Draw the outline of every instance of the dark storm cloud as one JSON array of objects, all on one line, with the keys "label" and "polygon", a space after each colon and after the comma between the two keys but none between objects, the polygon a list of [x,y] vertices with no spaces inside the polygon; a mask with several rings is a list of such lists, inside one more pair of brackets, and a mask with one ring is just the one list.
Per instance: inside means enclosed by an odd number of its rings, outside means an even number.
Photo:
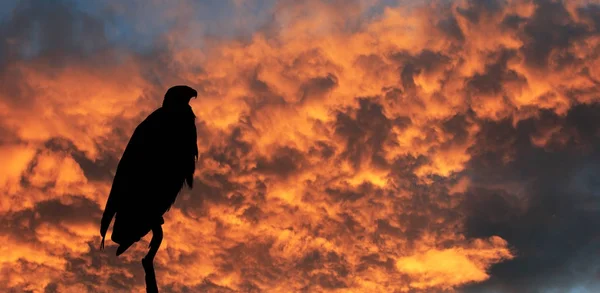
[{"label": "dark storm cloud", "polygon": [[589,6],[578,8],[577,11],[581,17],[594,23],[594,31],[596,32],[600,31],[600,4],[595,3],[591,3]]},{"label": "dark storm cloud", "polygon": [[81,196],[74,196],[69,199],[69,203],[64,203],[59,200],[52,200],[40,202],[30,209],[23,210],[16,212],[11,212],[3,214],[3,219],[1,227],[4,233],[9,233],[18,239],[23,242],[37,242],[36,230],[40,225],[45,224],[59,225],[62,224],[69,225],[74,224],[89,223],[94,219],[89,217],[92,216],[100,217],[101,212],[97,204]]},{"label": "dark storm cloud", "polygon": [[[525,45],[523,49],[527,64],[540,68],[548,67],[550,61],[568,64],[574,61],[575,57],[565,50],[574,42],[592,34],[596,34],[598,31],[590,31],[584,24],[574,23],[563,2],[544,0],[536,0],[537,7],[533,16],[527,22],[524,26],[523,31],[525,35]],[[551,51],[559,51],[563,53],[559,58],[568,58],[565,60],[549,60]]]},{"label": "dark storm cloud", "polygon": [[[308,285],[302,289],[304,291],[308,291],[316,289],[320,287],[327,289],[336,289],[347,288],[346,280],[345,280],[349,272],[347,267],[347,263],[344,259],[334,252],[323,253],[316,250],[307,252],[296,266],[296,267],[305,272],[305,276]],[[322,273],[314,274],[309,273],[315,270],[322,271]]]},{"label": "dark storm cloud", "polygon": [[307,81],[302,85],[300,90],[301,94],[301,99],[303,100],[313,98],[317,98],[322,95],[332,90],[337,84],[337,80],[336,76],[331,73],[324,77],[320,77],[312,78]]},{"label": "dark storm cloud", "polygon": [[414,96],[416,93],[415,77],[422,74],[425,75],[437,74],[439,72],[443,72],[445,67],[453,60],[448,56],[447,56],[442,52],[437,52],[425,49],[416,54],[412,54],[404,51],[397,52],[392,55],[392,60],[396,61],[399,67],[402,87],[407,94]]},{"label": "dark storm cloud", "polygon": [[501,12],[503,8],[507,5],[508,1],[504,0],[481,0],[483,1],[475,0],[468,0],[468,8],[464,8],[458,7],[457,10],[458,13],[468,19],[470,22],[477,23],[479,22],[481,18],[488,17],[495,13]]},{"label": "dark storm cloud", "polygon": [[466,143],[469,138],[468,128],[473,124],[472,119],[472,113],[467,113],[465,114],[457,115],[443,122],[442,126],[445,132],[453,135],[453,139],[452,143],[462,144]]},{"label": "dark storm cloud", "polygon": [[[482,132],[483,139],[493,145],[499,134],[506,139],[505,145],[479,153],[472,161],[469,171],[475,187],[468,190],[462,208],[467,216],[465,226],[467,235],[474,237],[497,235],[507,240],[519,255],[513,260],[494,267],[491,272],[493,279],[465,290],[478,293],[491,287],[501,291],[536,292],[542,288],[564,290],[582,285],[590,290],[600,282],[585,278],[597,274],[598,250],[600,246],[600,234],[596,226],[600,223],[600,195],[597,191],[600,185],[596,175],[600,172],[600,154],[596,147],[600,142],[600,105],[582,106],[571,109],[564,118],[546,111],[540,117],[522,121],[514,128],[504,122],[504,131]],[[549,142],[550,148],[537,147],[531,144],[531,135],[549,124],[562,127],[561,131],[567,139],[555,147]],[[507,151],[512,161],[507,163],[500,161]]]},{"label": "dark storm cloud", "polygon": [[243,132],[252,131],[243,125],[242,125],[234,128],[227,136],[222,144],[216,144],[208,151],[206,155],[217,161],[225,164],[237,170],[242,171],[243,165],[242,160],[252,152],[252,145],[243,139]]},{"label": "dark storm cloud", "polygon": [[[194,286],[180,286],[170,285],[164,286],[164,291],[176,291],[186,293],[200,292],[213,293],[231,293],[235,292],[234,290],[225,286],[220,286],[208,280],[204,280],[200,285]],[[249,289],[255,288],[254,286],[248,285]],[[247,291],[250,292],[261,292],[259,291]]]},{"label": "dark storm cloud", "polygon": [[112,179],[118,163],[118,157],[115,157],[115,154],[107,153],[101,154],[94,161],[87,157],[85,153],[80,150],[68,139],[57,137],[49,140],[44,144],[45,148],[53,152],[63,153],[72,156],[84,173],[85,177],[89,180],[103,181]]},{"label": "dark storm cloud", "polygon": [[258,158],[256,163],[257,163],[255,170],[260,173],[276,175],[285,178],[295,173],[299,172],[302,167],[304,159],[304,154],[296,149],[288,147],[283,147],[275,150],[270,156],[270,158]]},{"label": "dark storm cloud", "polygon": [[440,29],[443,33],[459,42],[463,42],[465,39],[465,37],[455,17],[451,16],[447,18],[439,21],[437,25],[438,29]]},{"label": "dark storm cloud", "polygon": [[503,95],[504,87],[509,86],[514,84],[524,86],[527,84],[526,78],[515,71],[508,68],[507,64],[512,58],[516,57],[516,52],[506,50],[508,51],[495,52],[490,56],[491,62],[487,64],[483,74],[477,73],[468,80],[466,86],[478,98],[482,95]]},{"label": "dark storm cloud", "polygon": [[360,98],[358,103],[360,108],[344,112],[338,112],[335,124],[335,133],[346,140],[346,148],[343,156],[348,158],[355,166],[359,166],[363,160],[368,158],[366,154],[370,154],[371,159],[377,160],[377,157],[381,155],[382,148],[391,128],[391,123],[385,115],[381,105],[367,98]]}]

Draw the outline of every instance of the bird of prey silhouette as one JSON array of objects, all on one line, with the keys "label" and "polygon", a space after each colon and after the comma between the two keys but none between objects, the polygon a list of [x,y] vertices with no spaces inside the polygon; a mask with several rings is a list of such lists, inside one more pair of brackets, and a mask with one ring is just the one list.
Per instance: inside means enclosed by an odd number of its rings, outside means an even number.
[{"label": "bird of prey silhouette", "polygon": [[162,106],[149,115],[135,130],[118,165],[111,189],[101,221],[100,231],[102,236],[101,249],[104,248],[105,235],[114,216],[115,219],[111,240],[119,245],[116,253],[117,257],[151,231],[153,232],[148,254],[141,260],[147,275],[151,273],[154,279],[153,259],[162,241],[162,233],[163,215],[171,206],[186,183],[191,190],[193,186],[193,176],[198,155],[197,138],[194,113],[188,101],[197,96],[196,90],[180,84],[167,90]]}]

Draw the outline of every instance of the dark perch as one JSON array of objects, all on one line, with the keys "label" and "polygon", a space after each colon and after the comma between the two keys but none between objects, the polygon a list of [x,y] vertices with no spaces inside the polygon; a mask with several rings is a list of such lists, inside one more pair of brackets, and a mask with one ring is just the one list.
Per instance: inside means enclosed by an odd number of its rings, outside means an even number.
[{"label": "dark perch", "polygon": [[158,288],[154,268],[153,264],[154,258],[161,244],[163,236],[162,227],[159,225],[152,229],[153,235],[149,247],[150,249],[148,253],[142,260],[142,264],[144,268],[145,273],[146,291],[148,293],[158,293]]}]

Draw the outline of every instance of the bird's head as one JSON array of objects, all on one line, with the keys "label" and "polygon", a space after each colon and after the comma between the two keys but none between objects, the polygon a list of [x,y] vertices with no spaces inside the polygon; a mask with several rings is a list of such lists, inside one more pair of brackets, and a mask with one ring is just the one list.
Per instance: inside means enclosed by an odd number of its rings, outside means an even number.
[{"label": "bird's head", "polygon": [[197,91],[190,87],[185,85],[178,85],[172,87],[168,89],[164,97],[163,103],[163,107],[166,106],[181,106],[188,105],[190,100],[197,97]]}]

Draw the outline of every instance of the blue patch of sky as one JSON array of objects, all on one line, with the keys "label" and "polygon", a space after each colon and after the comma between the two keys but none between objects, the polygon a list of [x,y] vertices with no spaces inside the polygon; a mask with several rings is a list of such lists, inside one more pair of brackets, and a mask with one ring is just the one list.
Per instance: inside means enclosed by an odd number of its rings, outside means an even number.
[{"label": "blue patch of sky", "polygon": [[596,197],[600,197],[600,180],[597,175],[600,170],[600,165],[596,163],[592,162],[588,162],[581,165],[576,172],[573,173],[569,181],[569,183],[566,187],[567,191],[570,191],[585,195],[590,195]]},{"label": "blue patch of sky", "polygon": [[[100,19],[104,22],[106,36],[110,42],[120,47],[139,52],[146,52],[155,49],[157,38],[171,30],[178,20],[176,16],[162,17],[164,12],[173,2],[165,1],[155,5],[142,1],[124,1],[118,2],[120,9],[110,9],[106,2],[100,1],[74,0],[73,3],[79,11],[83,11]],[[201,30],[192,30],[189,37],[201,38],[207,35],[223,38],[228,38],[251,34],[267,22],[270,16],[272,6],[276,0],[255,0],[239,7],[231,0],[199,0],[193,2],[193,12],[191,21],[198,23]],[[243,17],[244,22],[240,22]]]},{"label": "blue patch of sky", "polygon": [[378,5],[373,5],[365,9],[363,15],[367,17],[367,18],[376,17],[382,14],[387,7],[396,7],[400,1],[396,0],[379,0],[377,4]]},{"label": "blue patch of sky", "polygon": [[[166,1],[155,1],[129,0],[125,1],[113,0],[104,1],[74,0],[61,1],[71,7],[75,13],[82,12],[91,16],[102,23],[105,35],[110,46],[140,53],[149,52],[157,49],[157,38],[170,31],[179,20],[176,15],[164,17],[166,10],[176,2]],[[251,0],[236,4],[233,0],[197,0],[192,2],[193,6],[192,21],[201,25],[188,32],[187,37],[201,40],[205,35],[221,38],[231,38],[245,36],[249,36],[271,21],[274,6],[278,0]],[[39,52],[39,28],[34,28],[31,32],[28,43],[23,49],[22,55],[26,58],[34,56]],[[363,17],[368,19],[382,14],[386,6],[395,6],[399,2],[395,0],[380,0],[378,5],[365,9]],[[0,23],[9,18],[14,8],[18,4],[19,0],[0,0]],[[82,44],[82,48],[86,51],[94,51],[93,44]],[[189,42],[194,45],[201,45],[201,42]],[[76,33],[79,24],[75,23],[74,28]]]},{"label": "blue patch of sky", "polygon": [[5,21],[8,17],[9,18],[17,4],[18,4],[19,0],[0,0],[0,23]]},{"label": "blue patch of sky", "polygon": [[[237,37],[251,34],[270,21],[273,11],[273,7],[276,2],[275,0],[256,0],[247,2],[236,7],[233,3],[233,1],[222,1],[222,3],[227,3],[227,9],[222,17],[214,18],[214,25],[207,30],[207,33],[214,35],[220,35],[226,37]],[[209,22],[213,20],[209,16],[205,18]]]},{"label": "blue patch of sky", "polygon": [[25,59],[30,59],[36,57],[40,53],[41,49],[41,37],[40,22],[34,22],[31,28],[28,32],[29,34],[27,37],[27,42],[23,44],[23,45],[19,51],[21,58]]},{"label": "blue patch of sky", "polygon": [[116,47],[139,52],[143,52],[150,51],[154,49],[156,37],[169,30],[169,23],[165,22],[151,21],[157,19],[160,11],[155,11],[150,8],[151,3],[146,3],[144,8],[144,1],[120,1],[116,4],[123,9],[112,9],[108,2],[102,1],[75,0],[73,3],[76,9],[86,13],[94,17],[103,23],[104,27],[104,32],[108,42]]}]

